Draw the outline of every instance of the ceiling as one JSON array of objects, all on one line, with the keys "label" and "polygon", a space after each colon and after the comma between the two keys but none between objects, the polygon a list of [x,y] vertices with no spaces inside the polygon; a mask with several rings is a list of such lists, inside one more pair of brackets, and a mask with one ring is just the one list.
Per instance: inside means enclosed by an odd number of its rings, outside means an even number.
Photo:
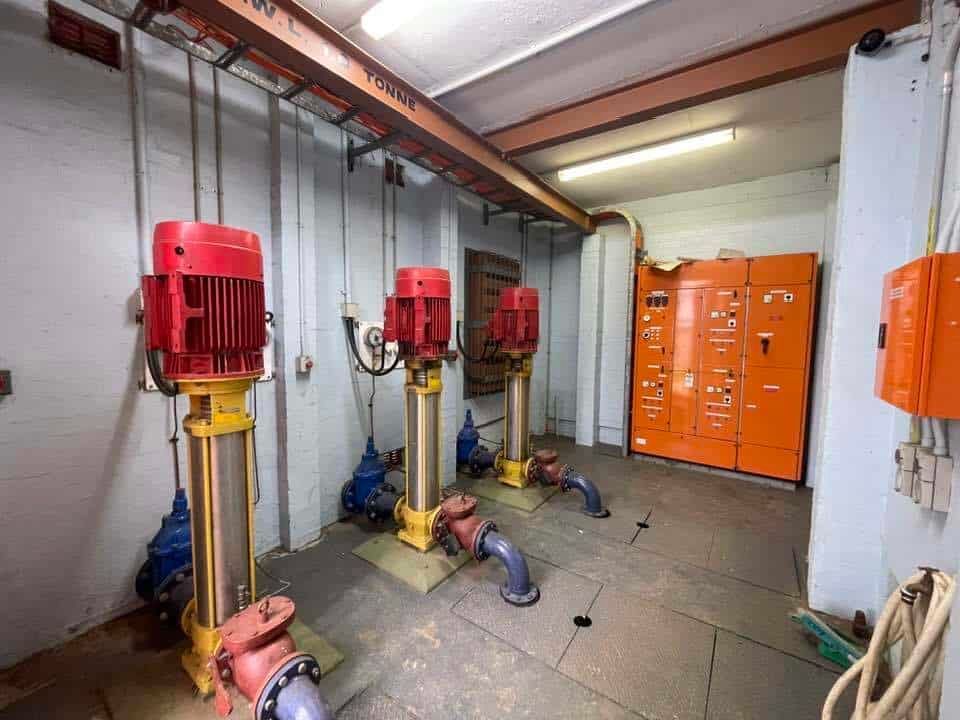
[{"label": "ceiling", "polygon": [[[628,5],[641,5],[623,16],[498,73],[437,98],[461,120],[483,133],[579,99],[691,64],[874,2],[870,0],[638,0],[431,0],[427,10],[378,42],[365,34],[358,22],[376,0],[299,0],[422,91],[443,86],[548,39],[569,28]],[[840,73],[830,73],[744,94],[518,158],[520,163],[535,171],[548,173],[566,164],[730,123],[738,125],[736,143],[660,162],[557,185],[584,207],[722,184],[823,165],[839,157],[841,89]]]},{"label": "ceiling", "polygon": [[[828,165],[839,159],[841,138],[842,72],[836,71],[772,86],[663,116],[646,122],[579,140],[524,156],[523,163],[583,207],[589,207],[740,182],[756,178]],[[562,183],[558,181],[555,170],[565,166],[695,133],[732,125],[736,126],[736,140],[731,143],[649,163],[593,175]]]},{"label": "ceiling", "polygon": [[[502,72],[439,98],[440,102],[474,129],[486,132],[562,104],[720,54],[857,7],[871,4],[874,0],[726,0],[717,3],[700,0],[648,0],[640,8]],[[631,3],[626,0],[433,0],[426,11],[381,40],[372,40],[359,26],[360,15],[375,4],[375,0],[299,0],[424,92],[443,85],[512,55],[569,27]]]}]

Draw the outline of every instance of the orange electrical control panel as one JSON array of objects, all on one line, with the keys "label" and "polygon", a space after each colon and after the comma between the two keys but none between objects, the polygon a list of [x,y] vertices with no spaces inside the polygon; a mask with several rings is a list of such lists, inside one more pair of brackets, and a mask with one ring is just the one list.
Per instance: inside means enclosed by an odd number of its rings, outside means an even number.
[{"label": "orange electrical control panel", "polygon": [[687,263],[668,273],[649,266],[638,267],[637,279],[631,448],[636,452],[732,469],[798,482],[802,476],[802,466],[818,262],[816,254],[793,254],[761,257],[724,259]]},{"label": "orange electrical control panel", "polygon": [[956,365],[960,356],[960,253],[939,253],[918,259],[884,275],[875,382],[875,395],[912,415],[960,420],[960,390],[956,383]]}]

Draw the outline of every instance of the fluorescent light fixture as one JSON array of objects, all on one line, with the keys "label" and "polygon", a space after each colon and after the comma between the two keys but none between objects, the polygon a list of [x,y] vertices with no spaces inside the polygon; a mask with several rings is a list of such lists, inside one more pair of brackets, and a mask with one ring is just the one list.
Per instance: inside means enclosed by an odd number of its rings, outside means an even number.
[{"label": "fluorescent light fixture", "polygon": [[429,0],[381,0],[361,16],[361,26],[366,33],[377,40],[381,39],[415,17],[426,8]]},{"label": "fluorescent light fixture", "polygon": [[729,127],[673,140],[569,167],[559,170],[559,180],[565,182],[586,176],[657,160],[731,142],[735,139],[735,127]]}]

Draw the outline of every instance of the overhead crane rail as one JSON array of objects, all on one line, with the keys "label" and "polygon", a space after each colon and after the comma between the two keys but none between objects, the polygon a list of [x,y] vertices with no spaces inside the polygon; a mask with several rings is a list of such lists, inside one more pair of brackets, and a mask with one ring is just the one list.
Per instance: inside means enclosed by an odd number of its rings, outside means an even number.
[{"label": "overhead crane rail", "polygon": [[132,6],[122,0],[83,0],[90,5],[239,78],[250,83],[364,139],[368,144],[350,147],[348,163],[363,154],[382,147],[474,193],[487,201],[533,219],[563,222],[591,233],[595,224],[588,213],[537,176],[503,157],[499,149],[305,8],[289,0],[141,0]]}]

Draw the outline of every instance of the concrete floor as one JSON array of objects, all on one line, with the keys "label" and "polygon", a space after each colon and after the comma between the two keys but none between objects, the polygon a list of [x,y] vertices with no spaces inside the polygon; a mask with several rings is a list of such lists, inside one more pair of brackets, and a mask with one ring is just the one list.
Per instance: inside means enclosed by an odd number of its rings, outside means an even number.
[{"label": "concrete floor", "polygon": [[[599,485],[613,516],[598,521],[578,514],[579,494],[557,495],[530,514],[484,500],[479,509],[525,552],[542,601],[530,608],[507,607],[496,592],[504,574],[497,562],[470,563],[428,595],[421,595],[350,553],[373,532],[363,523],[346,522],[330,527],[322,540],[304,551],[264,561],[271,573],[291,581],[299,617],[347,656],[343,664],[321,681],[321,689],[343,719],[543,718],[639,718],[663,720],[807,719],[816,717],[838,670],[822,659],[787,616],[804,601],[804,559],[809,531],[810,491],[792,492],[670,466],[603,455],[559,441],[562,456]],[[71,643],[0,674],[0,718],[136,720],[214,718],[212,703],[191,696],[176,662],[182,638],[159,630],[150,615],[141,612],[107,625]],[[577,628],[574,615],[589,615],[593,625]]]}]

